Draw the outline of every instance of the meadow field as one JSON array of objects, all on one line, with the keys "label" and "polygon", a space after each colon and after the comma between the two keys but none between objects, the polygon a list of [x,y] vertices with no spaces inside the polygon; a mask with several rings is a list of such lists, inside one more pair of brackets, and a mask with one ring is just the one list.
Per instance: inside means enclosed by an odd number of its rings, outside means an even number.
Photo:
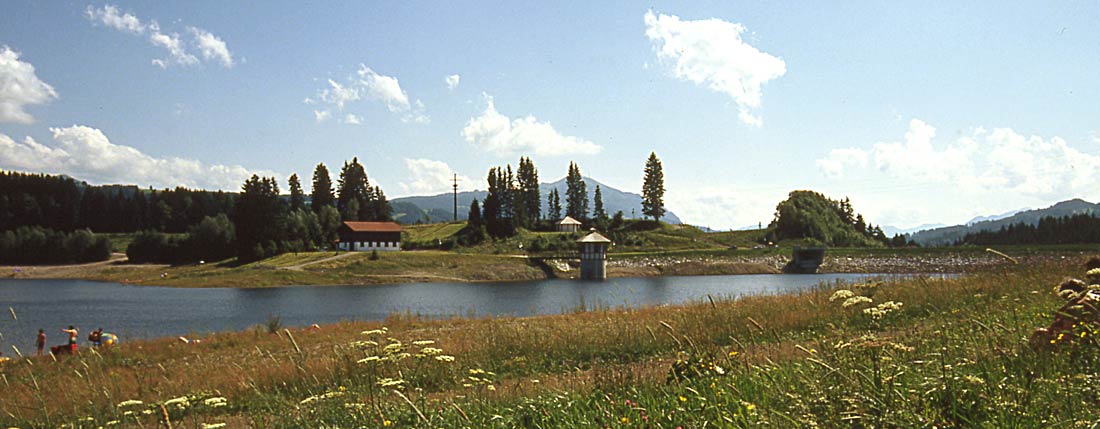
[{"label": "meadow field", "polygon": [[114,348],[81,351],[80,355],[15,359],[1,366],[0,425],[7,427],[135,428],[458,427],[479,428],[624,427],[653,428],[748,427],[990,427],[1096,427],[1100,414],[1100,349],[1096,326],[1083,322],[1048,346],[1035,349],[1027,342],[1032,329],[1047,325],[1064,301],[1051,291],[1066,276],[1084,278],[1083,259],[1068,258],[1059,262],[1003,267],[951,279],[911,278],[861,284],[827,284],[801,294],[704,301],[688,305],[634,309],[607,309],[533,318],[425,320],[395,314],[382,323],[344,323],[311,329],[283,329],[276,320],[247,331],[212,334],[190,344],[172,338],[128,343]]}]

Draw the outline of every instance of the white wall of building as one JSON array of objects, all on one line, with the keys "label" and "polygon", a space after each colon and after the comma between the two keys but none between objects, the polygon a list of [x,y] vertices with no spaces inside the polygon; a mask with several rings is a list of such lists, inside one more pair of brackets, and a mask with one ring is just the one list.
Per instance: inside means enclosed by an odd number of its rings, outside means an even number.
[{"label": "white wall of building", "polygon": [[339,242],[338,249],[346,251],[401,251],[401,246],[400,242],[394,242]]}]

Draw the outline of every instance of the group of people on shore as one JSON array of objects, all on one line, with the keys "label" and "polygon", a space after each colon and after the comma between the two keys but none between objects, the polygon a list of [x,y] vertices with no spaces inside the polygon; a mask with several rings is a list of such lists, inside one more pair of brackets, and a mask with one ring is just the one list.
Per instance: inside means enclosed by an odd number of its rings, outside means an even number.
[{"label": "group of people on shore", "polygon": [[[62,328],[60,331],[68,335],[68,343],[64,345],[50,346],[50,352],[55,355],[76,353],[78,345],[79,330],[74,326],[69,324],[68,328]],[[114,345],[117,341],[117,337],[112,334],[103,332],[103,328],[98,329],[89,334],[88,340],[96,347],[103,345]],[[39,329],[36,341],[36,356],[43,356],[47,340],[47,336],[44,329]]]}]

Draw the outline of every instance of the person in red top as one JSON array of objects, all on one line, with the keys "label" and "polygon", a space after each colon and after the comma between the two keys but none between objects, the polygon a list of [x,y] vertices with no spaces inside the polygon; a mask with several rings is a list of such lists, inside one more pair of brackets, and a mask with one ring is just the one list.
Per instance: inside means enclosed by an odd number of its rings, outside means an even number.
[{"label": "person in red top", "polygon": [[37,336],[36,343],[36,356],[42,356],[46,342],[47,337],[43,329],[40,329]]}]

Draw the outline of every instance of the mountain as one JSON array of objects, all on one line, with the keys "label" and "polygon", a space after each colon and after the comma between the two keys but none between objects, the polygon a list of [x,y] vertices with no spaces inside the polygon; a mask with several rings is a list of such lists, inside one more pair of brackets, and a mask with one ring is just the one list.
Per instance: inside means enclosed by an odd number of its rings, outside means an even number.
[{"label": "mountain", "polygon": [[970,226],[981,222],[1001,220],[1012,216],[1018,213],[1029,210],[1030,209],[1020,209],[1011,211],[997,215],[985,216],[979,216],[975,217],[967,222],[966,225]]},{"label": "mountain", "polygon": [[1095,204],[1079,199],[1073,199],[1055,204],[1049,207],[1042,209],[1018,211],[1010,216],[992,220],[983,220],[967,224],[939,228],[917,232],[911,235],[910,239],[923,246],[929,246],[950,245],[970,232],[997,230],[1010,224],[1023,223],[1035,226],[1041,218],[1050,217],[1062,217],[1079,214],[1085,214],[1100,216],[1100,204]]},{"label": "mountain", "polygon": [[936,223],[934,224],[924,224],[910,228],[900,228],[892,226],[882,226],[882,229],[885,235],[889,237],[893,237],[898,234],[904,235],[908,235],[916,232],[949,226],[941,223]]},{"label": "mountain", "polygon": [[[416,196],[396,198],[390,201],[394,211],[395,220],[401,223],[410,224],[425,220],[427,214],[429,222],[451,221],[453,217],[454,193],[445,193],[432,196]],[[585,176],[584,180],[589,197],[589,211],[593,209],[592,199],[596,186],[600,186],[604,206],[610,217],[617,211],[622,211],[627,218],[641,218],[641,195],[622,191]],[[480,203],[487,195],[487,191],[477,190],[457,193],[458,207],[458,220],[466,219],[472,200],[477,199]],[[541,205],[544,217],[548,210],[547,196],[551,189],[557,189],[561,197],[564,211],[566,189],[565,178],[555,182],[539,184]],[[679,224],[681,220],[670,210],[662,220],[668,223]]]}]

